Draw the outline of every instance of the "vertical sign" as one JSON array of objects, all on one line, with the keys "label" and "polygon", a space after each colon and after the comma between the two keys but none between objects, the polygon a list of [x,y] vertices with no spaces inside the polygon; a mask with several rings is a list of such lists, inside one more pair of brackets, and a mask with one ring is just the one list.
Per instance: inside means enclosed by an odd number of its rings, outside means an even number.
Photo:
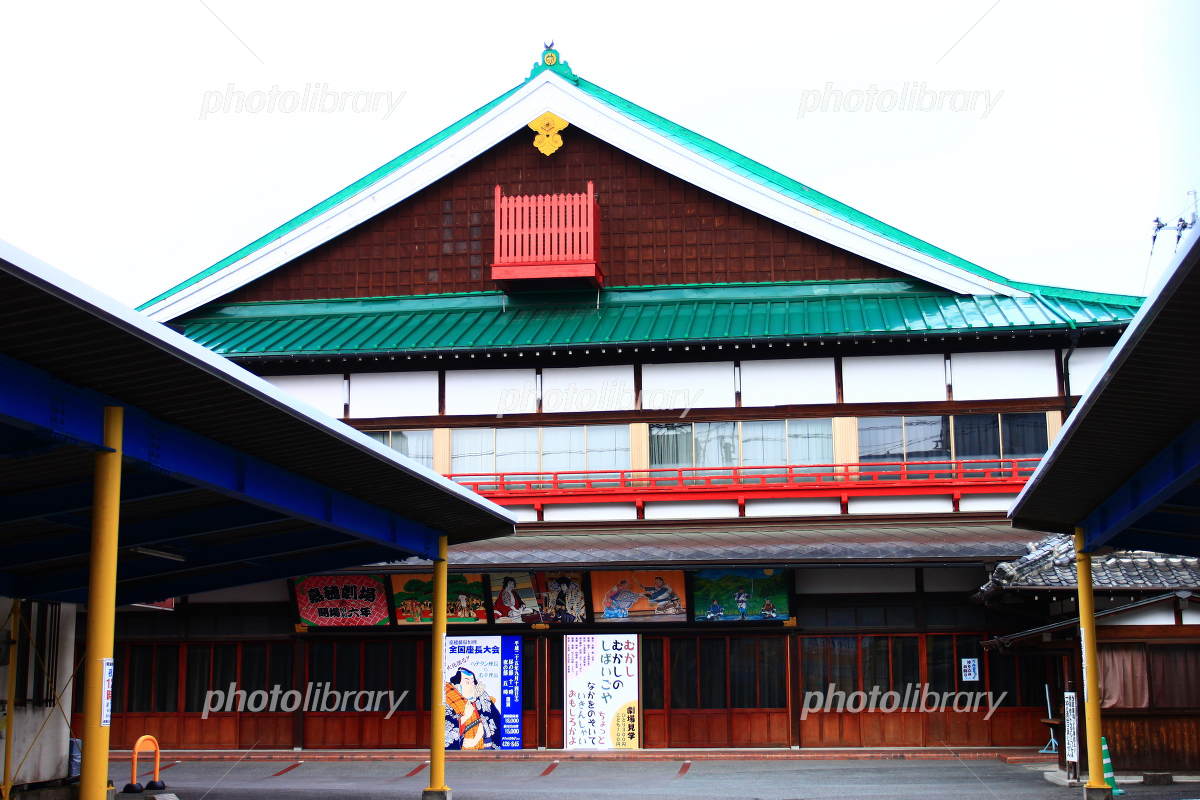
[{"label": "vertical sign", "polygon": [[103,658],[102,663],[102,677],[100,727],[110,727],[111,723],[112,700],[113,696],[114,662],[112,658]]},{"label": "vertical sign", "polygon": [[450,750],[519,749],[522,745],[521,645],[519,636],[445,637],[443,688],[446,748]]},{"label": "vertical sign", "polygon": [[637,749],[639,745],[639,684],[638,637],[634,634],[569,635],[564,637],[564,744],[566,749],[610,750],[615,749]]},{"label": "vertical sign", "polygon": [[979,658],[961,658],[961,678],[963,682],[972,682],[980,680],[979,671]]},{"label": "vertical sign", "polygon": [[1063,714],[1064,726],[1063,737],[1064,741],[1065,761],[1079,764],[1079,748],[1076,692],[1064,692]]}]

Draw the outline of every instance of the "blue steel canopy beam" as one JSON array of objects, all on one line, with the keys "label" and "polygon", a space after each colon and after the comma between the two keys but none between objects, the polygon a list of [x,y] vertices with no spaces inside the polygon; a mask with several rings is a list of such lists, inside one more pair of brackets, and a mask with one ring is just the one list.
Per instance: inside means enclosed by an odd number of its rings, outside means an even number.
[{"label": "blue steel canopy beam", "polygon": [[[126,582],[151,579],[161,580],[164,587],[171,587],[176,577],[214,568],[246,563],[256,564],[261,560],[276,558],[281,552],[301,554],[336,550],[355,544],[358,540],[321,529],[285,531],[207,547],[200,554],[193,550],[176,553],[185,557],[185,561],[174,561],[143,554],[133,559],[126,555],[118,562],[117,587]],[[27,586],[36,594],[58,594],[64,592],[86,591],[88,576],[85,567],[74,566],[58,572],[53,571],[34,574],[20,580],[17,586]]]},{"label": "blue steel canopy beam", "polygon": [[[136,408],[126,407],[124,449],[126,459],[141,463],[172,477],[338,532],[388,545],[428,558],[435,552],[438,532],[417,522],[241,452],[231,447],[154,418]],[[0,385],[7,387],[0,395],[0,421],[12,420],[43,429],[84,446],[103,448],[101,423],[105,405],[123,405],[116,400],[64,382],[38,369],[0,354]]]},{"label": "blue steel canopy beam", "polygon": [[[274,511],[242,503],[230,503],[122,525],[120,532],[119,546],[123,550],[138,546],[157,546],[205,535],[230,532],[281,521],[288,518]],[[19,554],[5,564],[6,569],[26,568],[67,558],[88,550],[89,542],[87,535],[70,534],[60,537],[44,537],[37,542],[20,545]]]},{"label": "blue steel canopy beam", "polygon": [[[1190,489],[1200,477],[1200,422],[1195,422],[1152,458],[1148,460],[1082,522],[1085,533],[1086,551],[1090,552],[1108,545],[1124,531],[1138,524],[1141,519],[1155,512],[1164,504],[1171,503],[1177,495]],[[1168,540],[1163,546],[1147,542],[1138,549],[1156,548],[1166,552],[1175,552]]]},{"label": "blue steel canopy beam", "polygon": [[[28,519],[51,518],[58,520],[69,520],[71,515],[78,514],[85,527],[90,527],[89,513],[92,501],[93,487],[90,481],[82,482],[9,494],[0,494],[0,523],[9,523]],[[164,475],[127,470],[123,479],[122,494],[123,504],[149,499],[194,492],[196,488]]]},{"label": "blue steel canopy beam", "polygon": [[[257,564],[247,563],[197,570],[190,574],[165,579],[155,576],[120,582],[117,589],[117,604],[158,601],[170,596],[183,596],[200,592],[308,574],[321,573],[394,559],[395,551],[383,545],[372,544],[364,540],[348,541],[338,548],[293,556],[283,553]],[[80,602],[86,593],[80,590],[67,590],[51,595],[38,595],[46,599],[64,602]]]}]

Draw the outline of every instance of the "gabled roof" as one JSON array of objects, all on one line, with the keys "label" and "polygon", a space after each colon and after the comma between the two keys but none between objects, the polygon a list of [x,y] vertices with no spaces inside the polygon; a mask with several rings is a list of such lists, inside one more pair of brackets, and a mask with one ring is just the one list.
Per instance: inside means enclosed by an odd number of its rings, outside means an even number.
[{"label": "gabled roof", "polygon": [[[1092,564],[1094,587],[1101,589],[1156,591],[1200,588],[1200,558],[1176,556],[1140,551],[1116,551],[1095,557]],[[986,593],[1007,589],[1075,589],[1077,581],[1074,545],[1072,536],[1052,535],[1028,546],[1027,554],[1016,560],[999,564],[988,582],[980,590]]]},{"label": "gabled roof", "polygon": [[182,321],[182,331],[193,340],[226,357],[280,357],[502,350],[544,347],[621,344],[718,343],[920,336],[1122,326],[1135,314],[1136,305],[1034,296],[960,295],[908,281],[817,282],[640,287],[508,297],[498,292],[388,298],[239,303],[223,305]]},{"label": "gabled roof", "polygon": [[[139,307],[161,322],[176,318],[254,280],[400,202],[479,155],[548,110],[618,148],[669,173],[774,220],[846,250],[958,294],[992,294],[1015,297],[1033,294],[1108,302],[1117,297],[1014,282],[882,222],[690,130],[676,124],[576,75],[553,51],[548,49],[525,81],[299,215]],[[1121,297],[1121,302],[1136,302],[1137,298]]]}]

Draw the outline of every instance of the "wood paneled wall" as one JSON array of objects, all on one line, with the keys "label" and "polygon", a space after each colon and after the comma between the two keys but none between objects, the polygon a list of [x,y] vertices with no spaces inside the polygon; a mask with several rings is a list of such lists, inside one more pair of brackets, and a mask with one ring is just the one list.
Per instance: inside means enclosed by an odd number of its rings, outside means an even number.
[{"label": "wood paneled wall", "polygon": [[594,180],[601,210],[600,261],[608,285],[896,278],[896,272],[774,222],[646,164],[573,126],[562,132],[566,144],[552,156],[543,156],[531,145],[532,133],[525,128],[429,187],[365,223],[226,297],[226,302],[382,296],[489,290],[498,288],[489,278],[492,259],[494,186],[500,183],[506,195],[582,191],[588,180]]}]

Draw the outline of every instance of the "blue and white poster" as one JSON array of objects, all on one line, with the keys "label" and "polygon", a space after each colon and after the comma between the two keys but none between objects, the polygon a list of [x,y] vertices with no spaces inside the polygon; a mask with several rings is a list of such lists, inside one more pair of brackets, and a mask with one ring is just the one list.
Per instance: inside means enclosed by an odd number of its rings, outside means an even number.
[{"label": "blue and white poster", "polygon": [[521,636],[458,636],[445,638],[443,695],[445,718],[445,742],[447,750],[521,749],[522,745]]}]

